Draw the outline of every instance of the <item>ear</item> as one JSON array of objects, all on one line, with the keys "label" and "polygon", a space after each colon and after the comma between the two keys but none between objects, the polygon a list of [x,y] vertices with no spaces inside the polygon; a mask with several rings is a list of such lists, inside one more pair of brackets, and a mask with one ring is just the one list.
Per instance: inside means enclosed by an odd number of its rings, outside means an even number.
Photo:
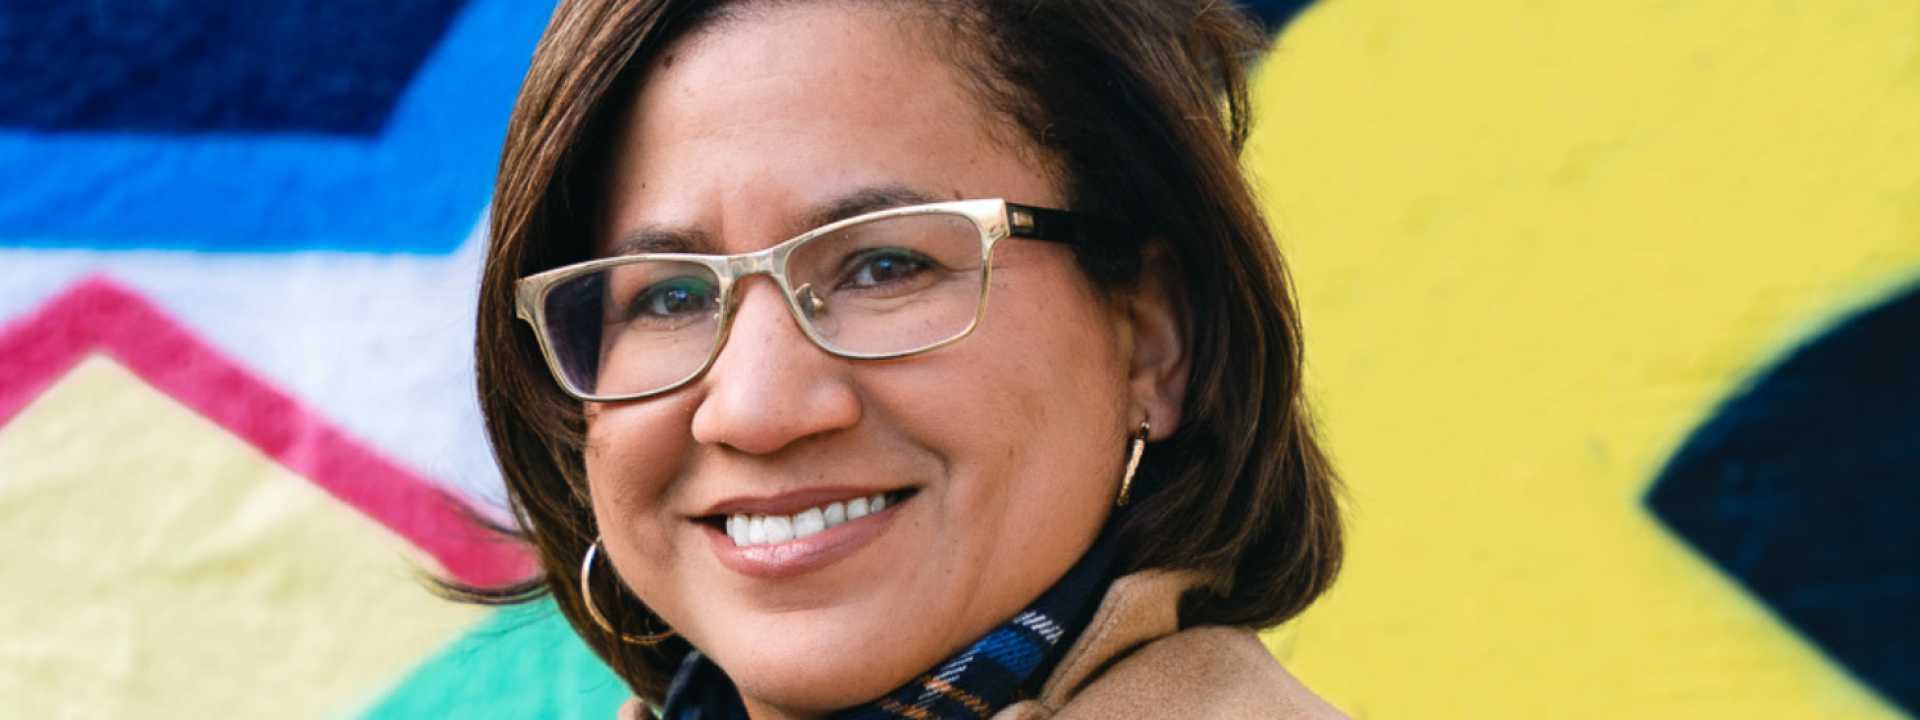
[{"label": "ear", "polygon": [[1137,422],[1143,417],[1151,422],[1150,440],[1157,441],[1168,437],[1179,427],[1188,383],[1191,333],[1186,297],[1162,246],[1154,243],[1144,252],[1142,276],[1127,297],[1121,301],[1132,344],[1129,378],[1131,422]]}]

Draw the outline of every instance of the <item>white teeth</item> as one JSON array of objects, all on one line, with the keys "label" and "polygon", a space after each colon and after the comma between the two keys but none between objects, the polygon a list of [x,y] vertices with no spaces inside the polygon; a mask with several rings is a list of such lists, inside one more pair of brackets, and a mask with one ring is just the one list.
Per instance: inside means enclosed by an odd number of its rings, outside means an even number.
[{"label": "white teeth", "polygon": [[725,523],[726,532],[737,546],[772,544],[808,537],[846,522],[879,512],[889,506],[885,493],[811,508],[790,516],[777,516],[738,514],[730,515]]},{"label": "white teeth", "polygon": [[826,529],[824,513],[820,508],[814,508],[793,516],[792,525],[794,538],[804,538],[822,531]]},{"label": "white teeth", "polygon": [[769,516],[765,518],[766,538],[767,543],[781,543],[793,539],[793,523],[791,518],[786,516]]},{"label": "white teeth", "polygon": [[737,514],[729,517],[727,523],[727,532],[729,536],[736,539],[736,544],[738,544],[739,539],[743,539],[748,537],[751,520],[745,515]]}]

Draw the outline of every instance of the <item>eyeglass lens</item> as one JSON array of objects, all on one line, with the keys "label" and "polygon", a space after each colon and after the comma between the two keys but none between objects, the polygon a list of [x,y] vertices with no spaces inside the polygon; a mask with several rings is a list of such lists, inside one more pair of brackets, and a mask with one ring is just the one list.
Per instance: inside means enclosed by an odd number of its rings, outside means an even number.
[{"label": "eyeglass lens", "polygon": [[[824,349],[834,353],[870,356],[909,353],[950,341],[970,329],[982,303],[983,241],[978,225],[962,214],[935,213],[887,217],[851,225],[811,238],[790,250],[785,267],[791,307]],[[610,397],[644,394],[677,385],[702,370],[721,343],[726,299],[721,296],[722,280],[709,265],[681,260],[637,258],[635,262],[609,267],[555,284],[548,290],[543,321],[554,358],[571,385],[587,394]]]}]

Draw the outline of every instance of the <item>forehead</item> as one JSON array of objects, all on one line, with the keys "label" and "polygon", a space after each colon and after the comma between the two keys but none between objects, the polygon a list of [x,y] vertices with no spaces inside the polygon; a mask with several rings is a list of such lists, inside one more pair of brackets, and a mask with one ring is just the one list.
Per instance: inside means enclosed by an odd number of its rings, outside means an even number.
[{"label": "forehead", "polygon": [[[928,20],[871,3],[809,2],[757,7],[721,18],[672,44],[653,61],[639,88],[627,125],[642,139],[663,143],[770,140],[773,131],[789,135],[782,141],[791,153],[807,149],[794,142],[817,144],[831,135],[856,136],[880,144],[905,131],[946,140],[978,133],[988,119],[957,70],[936,50]],[[654,151],[668,148],[649,143]]]},{"label": "forehead", "polygon": [[[604,254],[615,237],[658,225],[690,229],[722,246],[708,251],[742,251],[734,240],[749,235],[760,245],[796,234],[838,199],[874,187],[905,188],[929,198],[1001,197],[1036,204],[1057,203],[1052,185],[1008,136],[996,114],[983,108],[963,71],[953,66],[924,13],[905,14],[874,3],[808,2],[759,6],[727,16],[668,46],[645,72],[619,127],[599,248]],[[740,227],[747,218],[761,226]]]}]

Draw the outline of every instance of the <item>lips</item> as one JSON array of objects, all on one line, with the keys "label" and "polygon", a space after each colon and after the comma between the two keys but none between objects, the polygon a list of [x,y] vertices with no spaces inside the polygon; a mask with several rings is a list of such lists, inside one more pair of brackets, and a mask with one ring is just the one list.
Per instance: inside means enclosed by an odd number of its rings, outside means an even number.
[{"label": "lips", "polygon": [[742,513],[733,514],[726,520],[726,532],[737,546],[777,544],[808,537],[843,524],[883,510],[890,504],[887,493],[876,493],[870,496],[832,502],[789,515],[769,515]]},{"label": "lips", "polygon": [[743,501],[716,506],[729,511],[699,518],[708,535],[712,549],[723,565],[743,575],[765,579],[793,577],[832,565],[871,543],[885,531],[902,506],[913,498],[914,490],[852,495],[843,491],[829,496],[809,492],[810,498],[783,497],[775,501]]}]

